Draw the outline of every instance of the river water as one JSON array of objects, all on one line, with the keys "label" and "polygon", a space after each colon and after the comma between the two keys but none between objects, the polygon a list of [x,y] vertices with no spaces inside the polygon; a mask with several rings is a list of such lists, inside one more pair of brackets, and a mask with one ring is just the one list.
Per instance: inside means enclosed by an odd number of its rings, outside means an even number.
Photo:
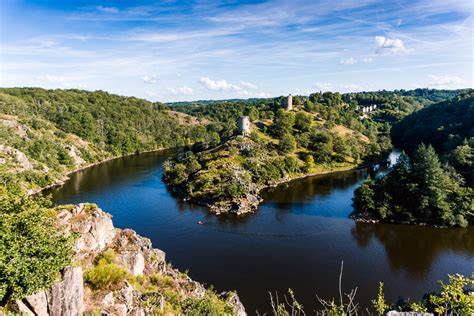
[{"label": "river water", "polygon": [[[182,271],[188,269],[192,279],[214,286],[217,291],[237,290],[249,313],[270,311],[268,291],[277,292],[281,295],[291,288],[308,312],[319,308],[315,294],[325,298],[338,297],[338,279],[341,264],[344,260],[343,289],[347,291],[358,286],[357,300],[365,307],[376,294],[379,280],[385,283],[385,294],[388,301],[394,301],[400,296],[418,301],[424,293],[438,288],[436,279],[447,280],[447,274],[460,273],[470,276],[474,269],[474,228],[447,229],[402,225],[356,223],[347,217],[352,210],[351,201],[354,190],[367,175],[366,169],[318,176],[295,181],[262,193],[265,201],[254,214],[242,218],[209,215],[203,208],[181,201],[172,195],[162,181],[162,164],[172,152],[165,151],[130,156],[110,161],[76,173],[61,187],[51,190],[54,202],[60,204],[68,203],[93,202],[112,215],[115,227],[133,229],[152,240],[154,246],[167,252],[167,260]],[[204,221],[205,225],[198,225],[197,221]]]}]

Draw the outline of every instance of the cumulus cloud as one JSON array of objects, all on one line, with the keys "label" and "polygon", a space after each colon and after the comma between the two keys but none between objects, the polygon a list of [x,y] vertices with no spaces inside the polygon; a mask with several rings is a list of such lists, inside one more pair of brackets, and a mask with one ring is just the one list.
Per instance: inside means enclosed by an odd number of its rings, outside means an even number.
[{"label": "cumulus cloud", "polygon": [[180,86],[182,87],[171,88],[167,88],[167,91],[174,95],[189,95],[193,94],[193,89],[189,87],[185,86]]},{"label": "cumulus cloud", "polygon": [[340,64],[347,65],[352,65],[357,63],[357,60],[351,57],[350,58],[342,59],[341,58]]},{"label": "cumulus cloud", "polygon": [[364,63],[369,63],[373,62],[373,58],[369,57],[365,58],[362,60]]},{"label": "cumulus cloud", "polygon": [[147,75],[142,77],[143,82],[147,84],[155,84],[157,81],[157,76],[155,75],[151,75],[149,76]]},{"label": "cumulus cloud", "polygon": [[240,85],[243,87],[250,89],[258,89],[258,86],[255,85],[251,83],[243,81],[239,81]]},{"label": "cumulus cloud", "polygon": [[377,45],[377,53],[382,54],[391,54],[389,55],[403,54],[408,53],[410,50],[406,48],[402,40],[400,39],[395,38],[395,39],[388,38],[384,36],[376,36],[375,38],[375,42]]},{"label": "cumulus cloud", "polygon": [[433,75],[433,74],[428,76],[430,80],[429,86],[440,87],[452,87],[450,88],[459,87],[465,87],[467,86],[467,82],[465,80],[458,76],[448,75]]},{"label": "cumulus cloud", "polygon": [[229,83],[225,80],[213,80],[207,77],[203,77],[199,79],[199,83],[206,89],[214,91],[240,91],[242,90],[239,86]]},{"label": "cumulus cloud", "polygon": [[97,10],[104,13],[110,13],[115,14],[119,12],[119,9],[115,7],[108,7],[100,5],[96,7]]}]

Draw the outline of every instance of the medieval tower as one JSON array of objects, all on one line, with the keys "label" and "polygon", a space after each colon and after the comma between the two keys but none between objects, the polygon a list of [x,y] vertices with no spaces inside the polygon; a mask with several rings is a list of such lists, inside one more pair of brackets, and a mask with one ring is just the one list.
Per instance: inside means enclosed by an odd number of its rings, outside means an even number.
[{"label": "medieval tower", "polygon": [[293,103],[292,96],[290,93],[286,99],[284,103],[285,107],[286,105],[286,110],[289,111],[293,110]]},{"label": "medieval tower", "polygon": [[240,118],[239,119],[238,124],[239,132],[243,135],[250,135],[251,130],[250,125],[250,120],[249,116],[244,116]]}]

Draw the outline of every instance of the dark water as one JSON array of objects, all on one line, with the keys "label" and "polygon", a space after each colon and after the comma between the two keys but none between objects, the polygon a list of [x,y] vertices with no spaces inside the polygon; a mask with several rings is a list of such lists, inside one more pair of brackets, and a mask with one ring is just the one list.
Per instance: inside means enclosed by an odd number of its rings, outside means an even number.
[{"label": "dark water", "polygon": [[[113,214],[114,226],[135,229],[139,234],[151,238],[155,247],[166,250],[168,260],[181,270],[189,269],[191,278],[213,285],[217,290],[236,289],[251,315],[257,308],[260,312],[269,311],[268,291],[277,291],[281,294],[292,288],[303,305],[310,311],[319,307],[314,296],[336,297],[340,262],[344,261],[343,288],[347,290],[358,286],[358,301],[367,306],[376,293],[378,281],[384,281],[387,300],[394,301],[400,295],[418,300],[422,294],[436,288],[438,279],[446,280],[448,273],[462,273],[469,276],[474,270],[474,229],[442,229],[401,225],[370,224],[356,223],[346,217],[351,211],[351,199],[355,188],[367,175],[366,171],[350,171],[299,180],[264,193],[265,202],[255,214],[242,218],[212,216],[201,208],[182,202],[171,196],[161,179],[162,173],[161,165],[170,152],[145,154],[114,160],[74,174],[64,186],[53,191],[53,198],[56,203],[96,202],[104,210]],[[206,225],[196,225],[201,219]]]}]

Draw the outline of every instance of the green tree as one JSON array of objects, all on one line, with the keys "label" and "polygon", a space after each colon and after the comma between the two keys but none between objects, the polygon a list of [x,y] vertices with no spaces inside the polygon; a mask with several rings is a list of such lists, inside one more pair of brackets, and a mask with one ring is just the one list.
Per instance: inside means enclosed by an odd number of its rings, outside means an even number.
[{"label": "green tree", "polygon": [[22,193],[18,188],[0,186],[0,302],[10,298],[19,299],[50,286],[56,279],[63,268],[71,262],[73,235],[66,235],[58,229],[52,229],[55,225],[55,212],[48,208],[50,202],[41,198],[31,198]]},{"label": "green tree", "polygon": [[415,216],[427,219],[434,217],[444,219],[442,221],[453,222],[454,218],[447,200],[447,194],[446,190],[448,185],[448,177],[442,168],[438,157],[433,147],[422,144],[413,152],[412,167],[412,179],[417,185],[414,194],[418,196],[419,202],[415,210],[418,214]]},{"label": "green tree", "polygon": [[295,115],[295,128],[296,128],[301,131],[309,131],[312,125],[313,121],[313,116],[301,111]]},{"label": "green tree", "polygon": [[293,113],[288,113],[283,109],[279,108],[281,109],[278,109],[276,114],[273,126],[273,130],[275,134],[279,137],[281,137],[285,134],[293,132],[292,131],[295,120],[295,117]]},{"label": "green tree", "polygon": [[308,172],[312,170],[315,166],[315,162],[313,156],[308,154],[305,158],[305,163],[304,168],[305,172]]},{"label": "green tree", "polygon": [[294,137],[291,134],[287,133],[285,134],[284,134],[280,140],[279,147],[280,150],[284,153],[288,153],[293,152],[296,148],[296,141]]},{"label": "green tree", "polygon": [[371,213],[375,210],[374,192],[372,188],[374,182],[369,178],[358,188],[354,191],[353,205],[355,209],[361,212]]}]

